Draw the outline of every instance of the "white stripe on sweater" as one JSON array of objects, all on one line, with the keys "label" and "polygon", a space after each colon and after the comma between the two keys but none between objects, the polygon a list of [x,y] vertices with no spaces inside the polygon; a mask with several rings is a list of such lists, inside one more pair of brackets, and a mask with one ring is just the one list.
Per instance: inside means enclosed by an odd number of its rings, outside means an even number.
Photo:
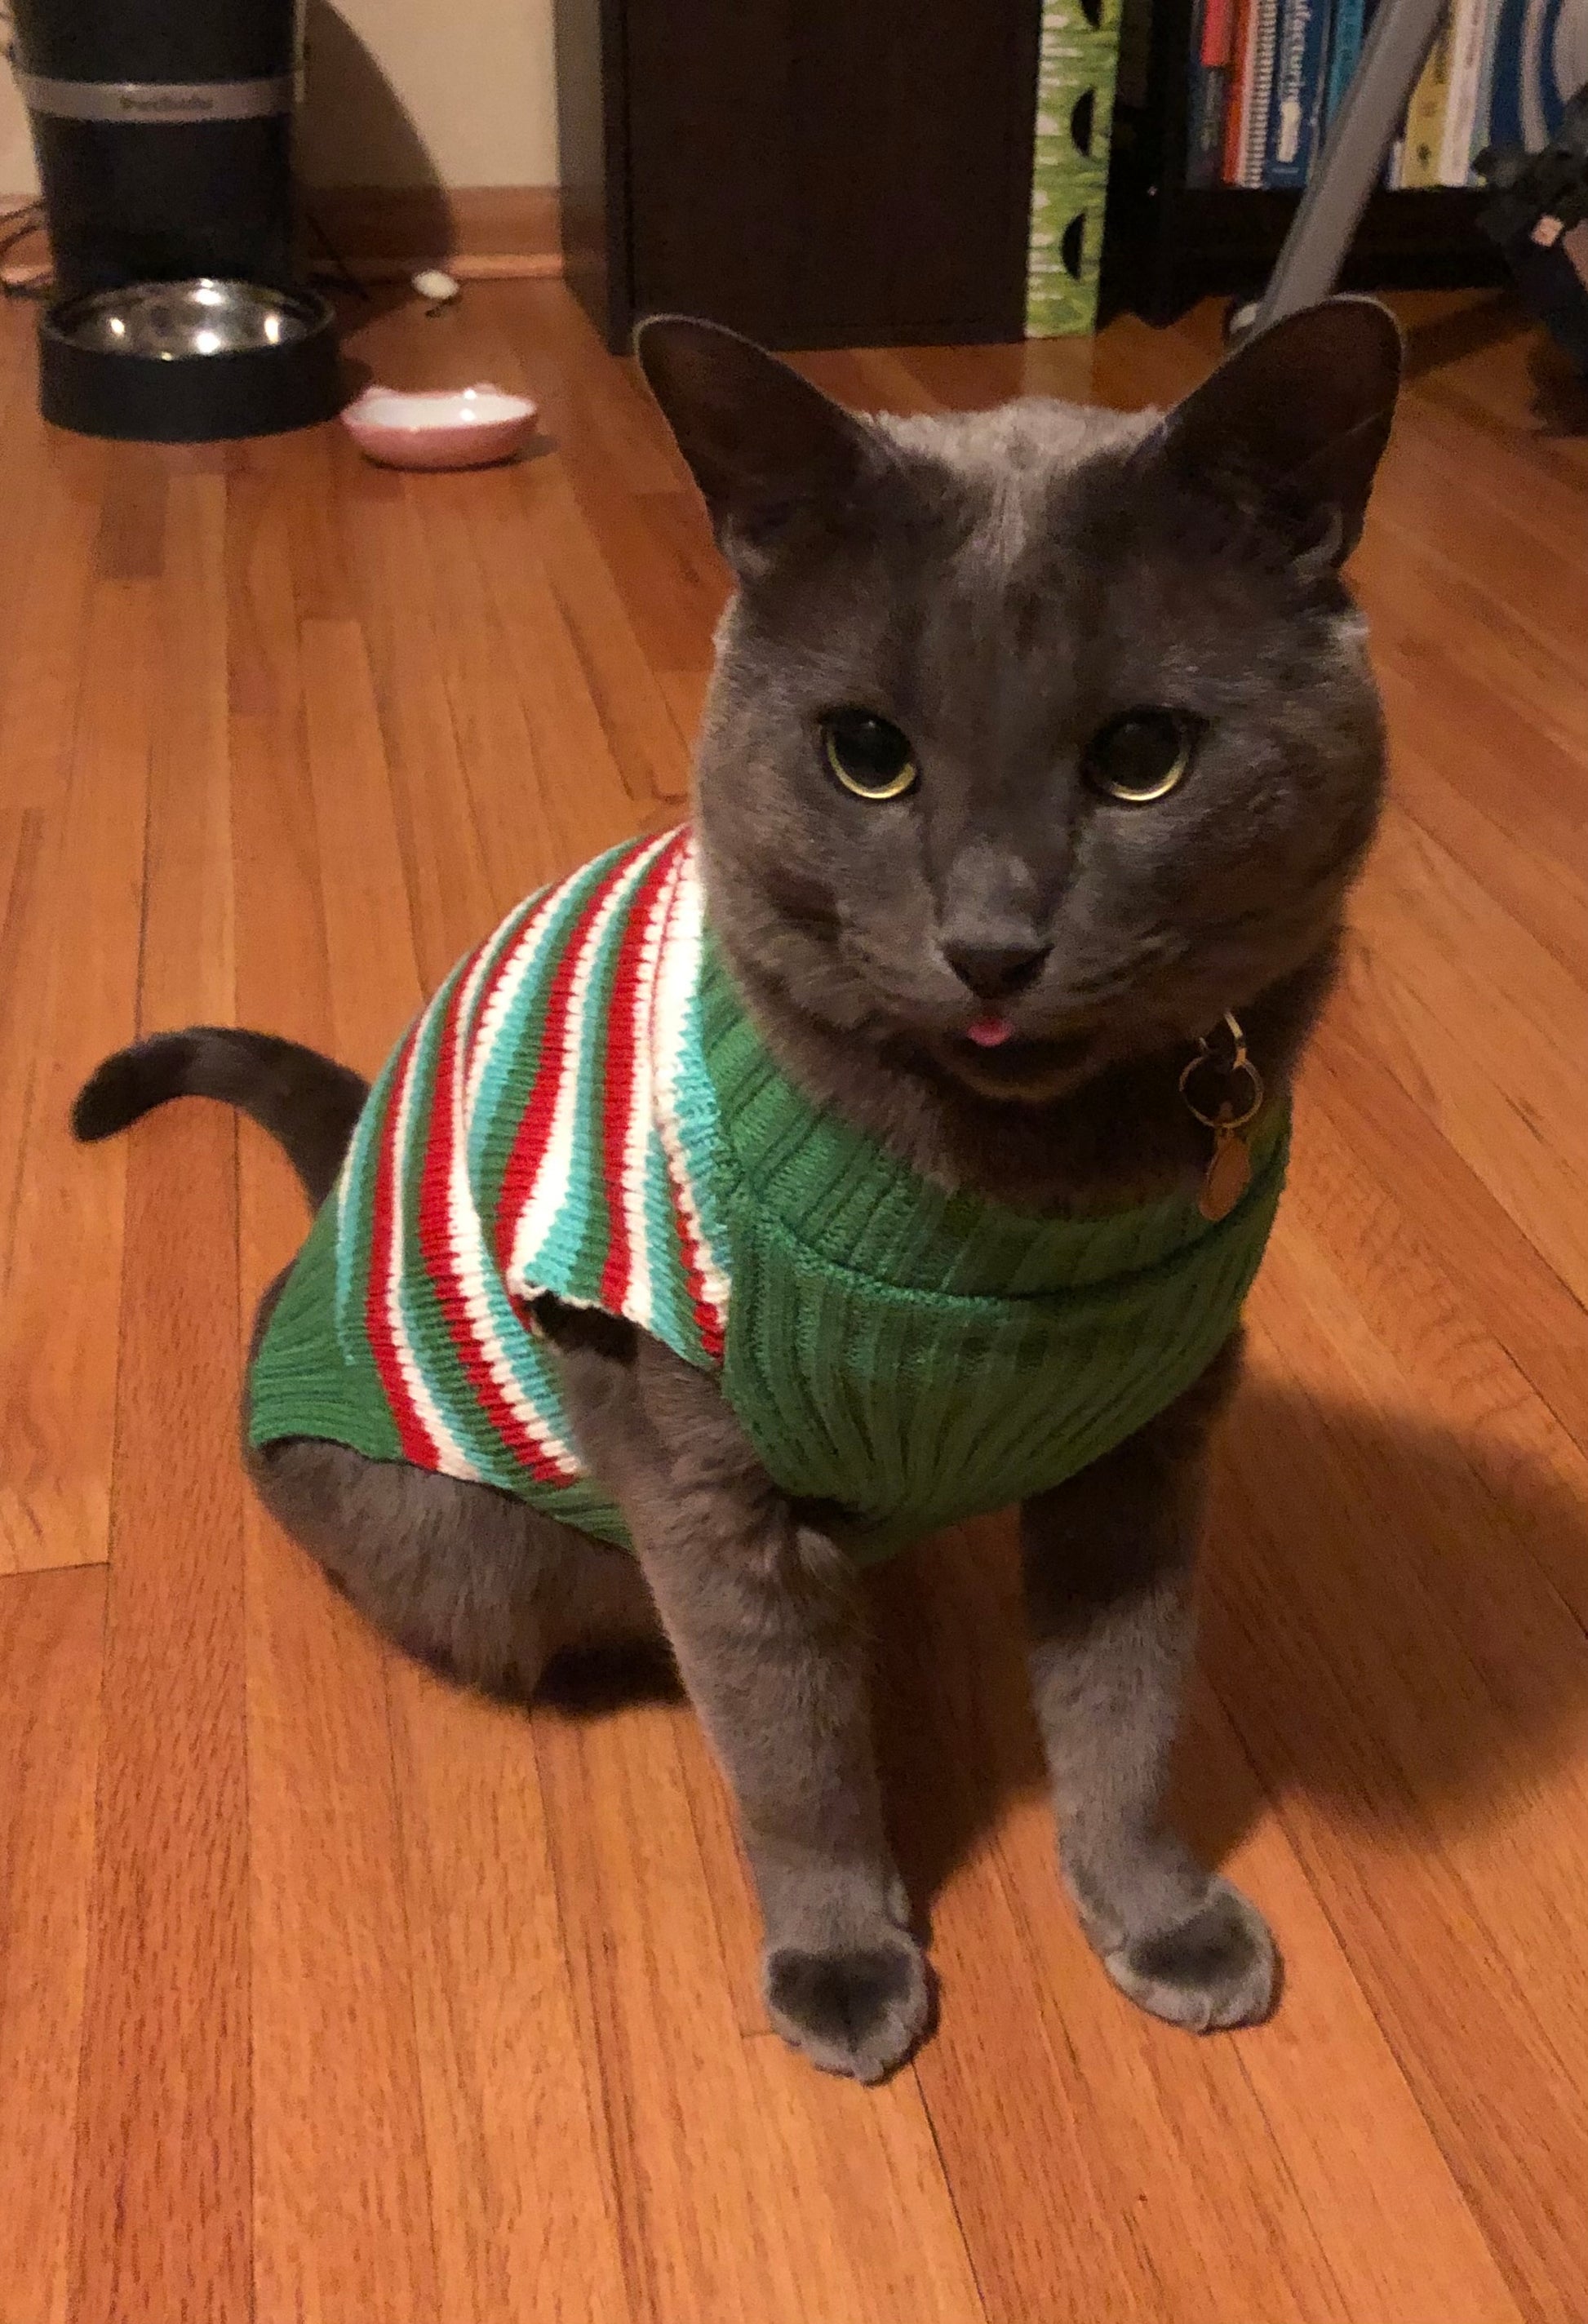
[{"label": "white stripe on sweater", "polygon": [[704,1294],[725,1331],[730,1285],[719,1268],[705,1231],[690,1174],[690,1159],[683,1132],[679,1102],[679,1069],[688,1041],[691,1010],[698,982],[703,939],[703,895],[692,837],[686,842],[660,967],[653,1031],[658,1122],[678,1197],[685,1214]]},{"label": "white stripe on sweater", "polygon": [[516,1296],[524,1296],[538,1287],[533,1265],[568,1195],[581,1107],[584,1046],[590,983],[614,918],[625,909],[634,891],[672,835],[665,833],[632,859],[609,888],[580,941],[573,969],[551,1126],[541,1163],[522,1211],[512,1223],[507,1283]]},{"label": "white stripe on sweater", "polygon": [[663,936],[680,872],[681,850],[651,902],[642,941],[632,1011],[632,1056],[618,1198],[622,1204],[629,1253],[628,1276],[616,1302],[623,1314],[644,1328],[652,1329],[652,1282],[649,1223],[645,1201],[648,1152],[657,1134],[652,1090],[651,1015]]},{"label": "white stripe on sweater", "polygon": [[411,1044],[395,1101],[393,1124],[388,1134],[392,1140],[392,1193],[389,1277],[383,1294],[397,1360],[412,1402],[437,1450],[440,1472],[477,1482],[480,1474],[451,1432],[433,1396],[410,1335],[401,1294],[404,1273],[405,1195],[408,1185],[416,1069],[428,1028],[438,1008],[444,1007],[447,994],[445,987],[427,1010],[420,1032]]},{"label": "white stripe on sweater", "polygon": [[548,924],[565,890],[552,887],[532,899],[527,914],[512,940],[512,956],[504,967],[480,1026],[470,1029],[466,1089],[468,1112],[472,1120],[483,1082],[503,1026],[526,976],[530,973],[545,943]]}]

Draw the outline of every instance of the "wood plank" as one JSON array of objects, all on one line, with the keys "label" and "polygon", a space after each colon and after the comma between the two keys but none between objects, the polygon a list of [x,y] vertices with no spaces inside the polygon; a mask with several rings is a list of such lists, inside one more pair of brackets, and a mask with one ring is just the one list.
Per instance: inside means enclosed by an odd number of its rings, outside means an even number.
[{"label": "wood plank", "polygon": [[[421,984],[429,991],[439,983],[456,961],[514,900],[504,893],[512,866],[497,867],[490,861],[469,785],[444,675],[440,641],[448,604],[430,570],[427,545],[398,478],[373,469],[344,500],[347,548],[391,787],[392,804]],[[526,786],[532,818],[539,808],[533,789]]]},{"label": "wood plank", "polygon": [[399,1661],[392,1669],[396,1766],[434,2212],[440,2314],[485,2324],[518,2324],[518,2319],[614,2324],[632,2312],[625,2291],[603,2091],[577,2024],[534,1750],[523,1715],[472,1699]]},{"label": "wood plank", "polygon": [[73,1148],[67,1126],[72,1095],[102,1057],[134,1035],[141,941],[144,835],[153,718],[155,607],[148,582],[96,584],[86,638],[88,659],[65,798],[32,871],[27,961],[20,985],[33,996],[30,1009],[14,1012],[11,1071],[21,1074],[24,1044],[30,1048],[25,1087],[4,1134],[17,1139],[5,1294],[9,1328],[0,1344],[0,1572],[103,1561],[107,1551],[125,1151],[119,1141],[86,1151]]},{"label": "wood plank", "polygon": [[105,1600],[104,1572],[86,1569],[0,1580],[0,2315],[38,2324],[66,2324],[69,2264],[69,2246],[93,1851]]},{"label": "wood plank", "polygon": [[[144,1124],[125,1147],[127,1199],[95,1895],[78,2116],[70,2316],[78,2324],[198,2312],[226,2323],[247,2315],[252,2296],[243,1489],[235,1453],[236,1234],[234,1121],[219,1109],[183,1110]],[[162,706],[152,749],[140,1001],[144,1024],[230,1019],[233,1001],[231,837],[226,720],[225,474],[212,463],[182,457],[170,477],[156,676]]]},{"label": "wood plank", "polygon": [[109,447],[101,443],[46,429],[31,409],[5,434],[19,456],[20,489],[6,507],[7,553],[0,570],[0,611],[6,649],[0,659],[0,767],[5,769],[5,804],[11,809],[56,805],[63,788],[70,754],[94,571],[93,549],[100,524]]},{"label": "wood plank", "polygon": [[[250,1498],[245,1508],[254,2296],[258,2316],[337,2323],[351,2315],[402,2324],[439,2309],[383,1646]],[[332,1042],[324,908],[315,863],[275,835],[315,831],[289,528],[291,451],[271,447],[229,482],[227,579],[235,711],[231,720],[239,1016],[327,1048]],[[280,1155],[254,1132],[243,1132],[240,1180],[241,1339],[263,1285],[291,1255],[306,1227],[302,1194]],[[402,885],[379,908],[402,926]]]},{"label": "wood plank", "polygon": [[362,632],[353,620],[309,618],[300,626],[309,767],[313,796],[337,1058],[369,1076],[377,1072],[422,999],[391,788]]},{"label": "wood plank", "polygon": [[[51,894],[57,860],[53,825],[40,809],[0,809],[0,978],[6,991],[21,991],[43,974],[50,956],[47,895]],[[0,1014],[0,1290],[7,1284],[13,1258],[17,1191],[28,1150],[32,1093],[37,1056],[37,1025],[29,1012],[14,1009]]]},{"label": "wood plank", "polygon": [[[234,1133],[229,1117],[211,1111],[155,1118],[128,1145],[125,1277],[95,1890],[79,2099],[70,2315],[74,2324],[143,2324],[150,2316],[189,2313],[240,2324],[251,2305],[248,1873],[242,1482],[235,1454],[236,1264]],[[212,973],[196,964],[188,991],[208,992]],[[168,962],[159,981],[173,998],[183,979]]]}]

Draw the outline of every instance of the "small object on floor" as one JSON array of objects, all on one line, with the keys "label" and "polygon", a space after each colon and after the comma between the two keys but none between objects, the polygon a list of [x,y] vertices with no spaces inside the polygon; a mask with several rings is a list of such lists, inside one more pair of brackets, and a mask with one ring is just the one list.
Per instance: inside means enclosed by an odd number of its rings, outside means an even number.
[{"label": "small object on floor", "polygon": [[417,272],[412,278],[412,288],[431,305],[432,309],[449,304],[460,296],[461,284],[454,276],[440,269],[427,269]]},{"label": "small object on floor", "polygon": [[373,383],[342,412],[343,420],[362,451],[377,464],[412,469],[451,470],[478,466],[511,458],[527,442],[535,426],[536,406],[485,382],[464,390],[407,393]]}]

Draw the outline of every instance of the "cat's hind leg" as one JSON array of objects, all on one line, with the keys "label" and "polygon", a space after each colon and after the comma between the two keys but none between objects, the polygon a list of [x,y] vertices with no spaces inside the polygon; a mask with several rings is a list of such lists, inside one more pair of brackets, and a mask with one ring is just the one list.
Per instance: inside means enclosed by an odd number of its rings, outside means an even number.
[{"label": "cat's hind leg", "polygon": [[[665,1641],[650,1591],[637,1562],[623,1551],[570,1530],[509,1494],[314,1439],[294,1437],[262,1448],[244,1444],[245,1464],[264,1506],[376,1627],[421,1661],[466,1684],[528,1700],[555,1655],[590,1648],[665,1653]],[[287,1277],[285,1271],[264,1292],[254,1325],[250,1359],[256,1351]]]}]

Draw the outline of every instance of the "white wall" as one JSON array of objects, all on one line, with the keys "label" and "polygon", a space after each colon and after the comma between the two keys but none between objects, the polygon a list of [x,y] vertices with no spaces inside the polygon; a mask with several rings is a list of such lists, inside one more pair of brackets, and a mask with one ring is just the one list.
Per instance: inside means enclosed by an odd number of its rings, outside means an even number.
[{"label": "white wall", "polygon": [[[448,186],[549,185],[558,181],[552,0],[337,0],[337,10],[310,8],[309,96],[300,131],[300,161],[304,179],[316,185],[403,185],[436,179]],[[0,66],[0,198],[37,190],[27,124],[9,72]]]}]

